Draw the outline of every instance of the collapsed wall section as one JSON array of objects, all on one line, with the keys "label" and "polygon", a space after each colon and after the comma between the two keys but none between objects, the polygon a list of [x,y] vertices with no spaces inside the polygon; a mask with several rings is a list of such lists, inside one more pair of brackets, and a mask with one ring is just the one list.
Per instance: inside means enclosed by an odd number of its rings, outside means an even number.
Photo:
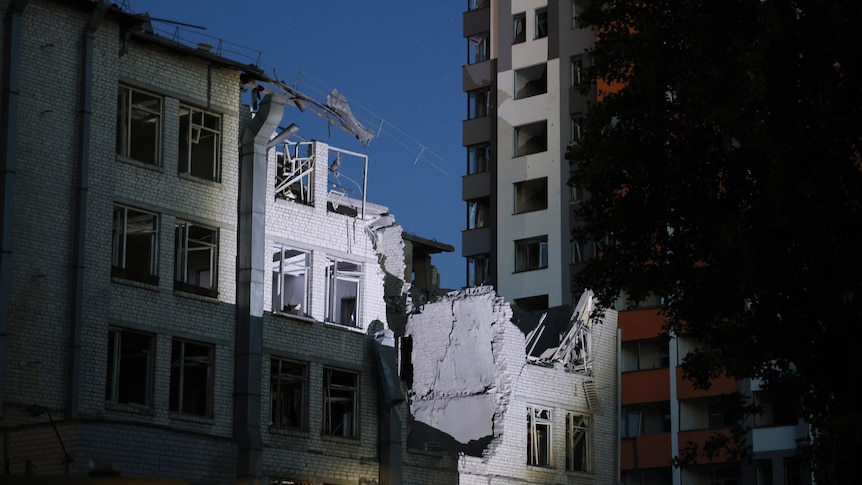
[{"label": "collapsed wall section", "polygon": [[410,409],[413,420],[409,444],[413,448],[461,452],[479,457],[502,431],[499,418],[509,398],[510,388],[503,342],[507,332],[521,333],[511,324],[511,310],[504,300],[496,295],[491,287],[477,287],[449,293],[438,301],[426,304],[408,318],[406,335],[413,339],[414,347],[412,357],[413,383],[409,393]]}]

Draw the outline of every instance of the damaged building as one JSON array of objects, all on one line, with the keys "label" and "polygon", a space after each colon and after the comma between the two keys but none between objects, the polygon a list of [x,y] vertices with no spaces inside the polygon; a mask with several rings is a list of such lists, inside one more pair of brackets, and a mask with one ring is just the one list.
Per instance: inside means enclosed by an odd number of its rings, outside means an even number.
[{"label": "damaged building", "polygon": [[[382,397],[373,334],[389,329],[392,303],[408,309],[407,290],[436,282],[429,255],[453,248],[404,233],[387,209],[366,200],[364,187],[350,192],[338,167],[358,167],[361,174],[369,160],[360,153],[314,141],[295,142],[296,126],[280,127],[301,101],[367,145],[369,132],[360,130],[338,92],[316,105],[267,78],[260,69],[152,33],[148,16],[128,13],[104,0],[0,0],[3,17],[0,116],[2,204],[0,236],[0,481],[110,475],[187,483],[358,484],[401,483],[397,468],[403,460],[400,424],[392,437],[388,425],[406,418],[403,401]],[[454,469],[454,458],[424,455],[414,460],[426,471],[413,473],[427,484]],[[245,104],[243,92],[252,94],[253,114]]]},{"label": "damaged building", "polygon": [[457,466],[458,484],[513,483],[616,483],[617,455],[615,434],[617,418],[616,377],[616,312],[610,310],[599,316],[592,309],[592,292],[585,292],[574,311],[566,305],[535,313],[514,314],[511,306],[486,285],[452,292],[435,302],[426,304],[410,316],[404,339],[413,352],[402,357],[402,375],[407,383],[411,420],[408,441],[410,449],[460,454]]}]

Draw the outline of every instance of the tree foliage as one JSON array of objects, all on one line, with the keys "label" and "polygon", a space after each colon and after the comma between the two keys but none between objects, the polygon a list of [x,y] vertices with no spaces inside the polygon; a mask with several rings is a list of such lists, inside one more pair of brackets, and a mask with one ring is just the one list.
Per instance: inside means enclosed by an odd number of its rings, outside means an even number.
[{"label": "tree foliage", "polygon": [[600,255],[580,273],[580,284],[594,289],[602,304],[609,306],[622,293],[635,302],[653,294],[665,297],[669,331],[708,343],[710,351],[691,354],[683,364],[686,375],[703,387],[709,378],[724,372],[737,377],[762,377],[768,387],[781,388],[815,430],[811,446],[818,483],[838,483],[855,476],[854,457],[862,451],[862,426],[856,398],[855,352],[859,350],[858,328],[862,321],[862,156],[862,3],[857,0],[618,0],[592,3],[580,18],[583,26],[594,28],[599,40],[590,54],[590,77],[617,85],[617,90],[598,83],[600,101],[587,112],[582,140],[570,153],[573,182],[592,195],[579,207],[576,240],[607,240]]}]

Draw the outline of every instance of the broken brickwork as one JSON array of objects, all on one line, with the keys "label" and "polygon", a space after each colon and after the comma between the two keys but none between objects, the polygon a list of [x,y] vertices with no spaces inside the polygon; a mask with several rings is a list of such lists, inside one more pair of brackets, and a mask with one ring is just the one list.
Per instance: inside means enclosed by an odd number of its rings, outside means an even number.
[{"label": "broken brickwork", "polygon": [[[614,483],[616,475],[616,311],[607,311],[600,316],[582,311],[568,312],[571,318],[560,329],[552,328],[548,355],[563,353],[583,355],[583,351],[590,350],[589,366],[572,367],[567,359],[528,359],[527,334],[534,335],[546,322],[547,314],[539,315],[528,332],[513,323],[513,309],[490,287],[474,287],[450,293],[438,301],[426,304],[409,316],[405,334],[412,339],[412,379],[408,399],[412,419],[408,448],[459,454],[458,483],[570,483],[578,477],[589,478],[592,483]],[[572,343],[589,340],[590,349]],[[537,429],[535,418],[540,410],[542,420]]]}]

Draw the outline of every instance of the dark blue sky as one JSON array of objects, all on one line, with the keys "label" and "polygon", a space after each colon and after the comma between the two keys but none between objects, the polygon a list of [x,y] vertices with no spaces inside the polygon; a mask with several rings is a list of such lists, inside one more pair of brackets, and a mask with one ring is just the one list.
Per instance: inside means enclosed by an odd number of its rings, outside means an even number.
[{"label": "dark blue sky", "polygon": [[309,139],[319,139],[348,150],[369,155],[368,200],[387,206],[407,232],[455,246],[452,254],[433,256],[444,287],[459,288],[464,285],[464,264],[460,254],[460,233],[465,225],[465,207],[460,195],[461,177],[465,171],[466,154],[461,145],[461,122],[466,112],[466,101],[461,89],[461,67],[466,61],[466,42],[462,36],[461,15],[466,8],[466,1],[306,0],[265,1],[249,0],[125,0],[116,2],[128,11],[206,28],[199,29],[166,22],[153,22],[156,33],[191,44],[208,43],[227,57],[255,64],[312,99],[325,103],[326,96],[334,87],[347,97],[355,117],[380,135],[364,150],[356,139],[336,128],[329,129],[325,121],[309,111],[301,112],[289,107],[285,122],[300,125],[299,135]]}]

